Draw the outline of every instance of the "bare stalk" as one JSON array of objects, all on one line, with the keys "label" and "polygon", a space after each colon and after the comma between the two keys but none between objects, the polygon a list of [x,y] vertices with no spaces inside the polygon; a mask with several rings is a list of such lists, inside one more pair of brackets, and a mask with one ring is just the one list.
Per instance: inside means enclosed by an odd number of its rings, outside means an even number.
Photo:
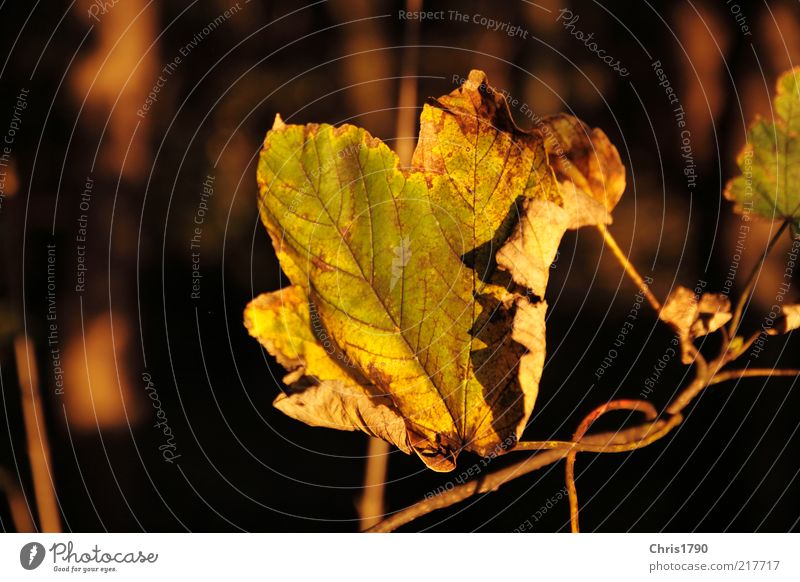
[{"label": "bare stalk", "polygon": [[622,266],[627,274],[638,287],[653,308],[658,312],[661,310],[661,303],[651,291],[648,285],[641,276],[625,254],[623,252],[610,232],[604,224],[598,224],[597,228],[602,235],[606,243],[614,256]]},{"label": "bare stalk", "polygon": [[709,364],[698,350],[692,346],[695,369],[695,376],[691,383],[679,393],[667,407],[666,412],[670,414],[676,414],[680,412],[707,386],[709,381],[720,368],[724,359],[724,355]]},{"label": "bare stalk", "polygon": [[4,469],[0,468],[0,491],[4,492],[8,503],[14,528],[17,533],[31,533],[36,531],[35,527],[28,503],[20,486]]},{"label": "bare stalk", "polygon": [[746,280],[745,287],[737,302],[732,318],[729,325],[729,338],[736,337],[745,305],[749,302],[755,287],[757,276],[760,272],[768,256],[790,223],[786,219],[772,237],[760,259],[751,271]]},{"label": "bare stalk", "polygon": [[389,442],[370,436],[368,443],[367,457],[364,481],[363,492],[357,505],[360,521],[360,531],[365,531],[379,522],[385,514],[384,500],[385,496],[385,484],[388,467],[388,461],[390,450]]},{"label": "bare stalk", "polygon": [[791,377],[800,375],[800,369],[769,369],[752,368],[748,369],[730,370],[718,373],[708,382],[708,386],[739,378],[752,377]]},{"label": "bare stalk", "polygon": [[[605,413],[615,410],[626,410],[643,412],[649,421],[653,421],[657,416],[657,411],[651,403],[645,401],[620,399],[606,403],[596,408],[585,417],[574,434],[573,441],[579,442],[591,426],[593,422]],[[578,452],[573,448],[568,453],[566,459],[566,483],[569,497],[571,533],[579,533],[579,509],[576,484],[575,485],[574,467]],[[638,449],[641,445],[641,440],[636,443]]]},{"label": "bare stalk", "polygon": [[[396,145],[395,149],[402,165],[406,167],[410,166],[415,145],[417,106],[417,76],[419,53],[419,20],[413,19],[406,22],[404,33],[404,46],[402,54],[401,71],[401,77],[399,85],[398,108],[396,120]],[[415,13],[421,11],[423,2],[419,0],[406,0],[406,8],[407,12]]]},{"label": "bare stalk", "polygon": [[22,399],[23,416],[26,434],[34,491],[39,517],[41,531],[49,533],[57,533],[61,531],[60,516],[52,473],[51,455],[40,394],[39,380],[36,366],[30,363],[34,358],[34,347],[26,335],[16,337],[14,344],[16,362]]}]

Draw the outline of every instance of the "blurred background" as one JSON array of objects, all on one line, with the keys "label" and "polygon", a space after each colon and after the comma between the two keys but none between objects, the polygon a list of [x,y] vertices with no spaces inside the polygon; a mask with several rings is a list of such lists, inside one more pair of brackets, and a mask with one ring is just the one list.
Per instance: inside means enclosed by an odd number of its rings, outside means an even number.
[{"label": "blurred background", "polygon": [[[472,68],[484,69],[493,85],[510,96],[519,125],[531,127],[530,111],[543,115],[566,110],[608,133],[628,169],[628,187],[610,229],[661,298],[677,283],[737,293],[775,227],[762,221],[740,238],[741,219],[720,196],[755,114],[768,115],[777,75],[800,62],[800,8],[796,0],[636,2],[584,1],[426,2],[422,9],[442,11],[443,19],[404,20],[405,2],[196,0],[188,3],[138,0],[0,3],[0,387],[0,529],[57,528],[76,531],[357,531],[367,436],[305,426],[271,408],[284,372],[245,331],[241,312],[251,297],[284,285],[272,247],[257,217],[255,167],[260,145],[277,112],[288,122],[355,123],[393,145],[414,136],[398,131],[398,111],[417,116],[425,97],[450,93]],[[628,454],[577,457],[582,527],[585,531],[791,531],[800,519],[800,391],[792,377],[714,386],[693,404],[681,429],[654,446]],[[666,405],[689,373],[676,358],[660,364],[672,336],[644,303],[610,365],[598,372],[637,299],[635,290],[593,229],[567,233],[549,285],[548,362],[526,439],[568,438],[586,413],[611,397],[639,397],[646,385],[656,406]],[[563,490],[563,465],[557,464],[454,507],[430,514],[404,530],[512,532],[528,519],[534,531],[567,531],[570,524],[566,500],[550,501]],[[386,510],[398,510],[442,486],[480,459],[465,454],[451,476],[426,471],[418,459],[394,450],[389,456]],[[757,328],[776,299],[789,237],[769,260],[745,319],[748,330]],[[798,367],[800,338],[771,338],[753,366]],[[492,463],[499,468],[520,457],[515,452]],[[686,126],[679,129],[674,108],[683,107]],[[402,94],[414,109],[398,109]]]}]

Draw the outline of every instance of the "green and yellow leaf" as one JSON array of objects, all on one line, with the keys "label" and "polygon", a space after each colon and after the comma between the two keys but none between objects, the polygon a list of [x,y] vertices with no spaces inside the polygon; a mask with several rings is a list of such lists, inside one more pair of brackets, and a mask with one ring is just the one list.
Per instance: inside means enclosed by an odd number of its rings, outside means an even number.
[{"label": "green and yellow leaf", "polygon": [[318,318],[312,315],[305,292],[300,286],[291,286],[274,292],[262,294],[248,304],[244,316],[246,329],[290,372],[284,379],[290,390],[275,397],[274,406],[286,414],[313,426],[347,430],[359,430],[388,441],[407,453],[411,452],[412,435],[408,435],[403,418],[395,408],[390,398],[374,391],[349,363],[327,336]]},{"label": "green and yellow leaf", "polygon": [[729,181],[724,192],[725,197],[735,203],[734,210],[739,213],[748,214],[752,212],[766,219],[790,221],[796,233],[800,227],[800,68],[796,68],[784,74],[778,79],[772,119],[759,118],[749,127],[747,143],[736,159],[742,174]]},{"label": "green and yellow leaf", "polygon": [[[257,298],[247,309],[248,328],[285,366],[296,371],[287,380],[314,386],[275,402],[288,414],[310,424],[360,429],[416,452],[434,470],[452,470],[460,450],[493,455],[514,447],[534,407],[545,356],[545,289],[549,268],[569,220],[541,131],[524,132],[515,127],[503,97],[490,88],[483,73],[474,70],[461,88],[425,106],[411,168],[399,168],[398,158],[386,145],[355,126],[287,125],[278,118],[265,140],[258,167],[260,213],[292,288]],[[393,426],[383,433],[361,421],[368,417]],[[331,347],[330,353],[321,345],[320,332]],[[294,397],[298,406],[281,404]],[[396,429],[401,418],[406,432]],[[280,320],[281,310],[293,314]]]}]

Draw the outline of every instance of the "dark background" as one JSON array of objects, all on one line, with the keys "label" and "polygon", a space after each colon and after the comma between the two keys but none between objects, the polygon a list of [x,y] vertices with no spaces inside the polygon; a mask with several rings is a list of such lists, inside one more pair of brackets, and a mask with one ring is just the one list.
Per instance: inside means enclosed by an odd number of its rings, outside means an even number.
[{"label": "dark background", "polygon": [[[277,111],[289,122],[355,122],[390,144],[395,136],[395,109],[409,23],[397,18],[402,2],[335,1],[312,3],[240,1],[238,11],[205,36],[202,29],[233,5],[229,1],[165,2],[121,0],[94,21],[87,15],[93,4],[7,2],[0,5],[0,134],[5,133],[21,88],[31,90],[13,146],[14,169],[0,209],[0,333],[1,418],[0,465],[28,497],[35,518],[13,340],[26,335],[34,347],[64,529],[79,531],[355,531],[367,440],[364,435],[307,427],[271,408],[284,371],[245,333],[241,310],[254,295],[282,286],[280,270],[256,209],[255,158]],[[419,29],[417,104],[455,89],[452,78],[482,68],[493,83],[542,115],[567,110],[607,132],[628,167],[628,187],[611,230],[661,298],[677,283],[720,290],[732,265],[740,220],[720,195],[754,114],[766,115],[777,74],[800,61],[800,9],[795,1],[736,3],[752,34],[744,34],[726,2],[574,2],[567,5],[579,18],[574,27],[590,34],[631,73],[621,78],[558,22],[559,2],[536,2],[425,2],[425,10],[455,9],[522,26],[528,38],[513,38],[471,22],[425,21]],[[584,531],[796,531],[800,512],[799,393],[792,378],[728,383],[709,389],[691,406],[680,429],[651,447],[632,453],[577,457],[578,482]],[[525,437],[567,439],[586,412],[613,397],[637,397],[673,336],[645,305],[613,365],[599,380],[594,376],[634,302],[636,291],[592,228],[566,236],[549,285],[548,358],[536,408]],[[568,502],[559,500],[538,522],[531,517],[563,488],[563,464],[556,464],[477,498],[419,519],[404,530],[511,531],[530,518],[534,531],[568,531]],[[389,463],[388,508],[397,511],[450,480],[479,460],[464,454],[452,476],[428,472],[417,458],[395,451]],[[59,343],[65,375],[64,395],[56,394],[47,336],[47,244],[56,244]],[[660,59],[687,115],[698,182],[691,190],[682,172],[681,135],[650,63]],[[746,317],[747,329],[756,329],[774,301],[788,237],[769,261]],[[214,175],[214,192],[203,228],[200,253],[202,298],[192,300],[190,241],[205,176]],[[88,222],[87,291],[75,293],[77,217],[87,175],[94,180]],[[141,374],[150,373],[181,457],[171,465],[157,449],[163,443]],[[798,367],[798,338],[773,338],[753,366]],[[672,360],[649,398],[661,408],[688,377],[689,370]],[[171,74],[144,118],[137,115],[162,70],[197,34],[203,37]],[[765,246],[771,226],[763,221],[748,236],[734,291]],[[0,527],[14,531],[9,505],[0,494]],[[513,453],[492,463],[503,467],[524,453]],[[517,110],[518,123],[531,126]]]}]

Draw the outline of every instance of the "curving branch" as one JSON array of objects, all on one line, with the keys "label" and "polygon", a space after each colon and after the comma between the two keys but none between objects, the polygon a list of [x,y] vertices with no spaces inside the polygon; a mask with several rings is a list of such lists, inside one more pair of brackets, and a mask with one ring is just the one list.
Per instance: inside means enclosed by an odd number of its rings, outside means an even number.
[{"label": "curving branch", "polygon": [[[451,506],[477,494],[485,493],[497,490],[503,484],[565,458],[572,451],[581,450],[589,452],[620,452],[634,450],[651,443],[665,435],[682,420],[679,415],[666,420],[659,420],[616,432],[609,432],[587,435],[577,443],[564,442],[562,446],[546,450],[514,464],[453,488],[430,498],[418,502],[390,516],[367,531],[371,533],[381,533],[390,532],[416,519],[433,511]],[[520,442],[517,446],[524,450],[525,442]],[[559,441],[544,441],[552,444]]]},{"label": "curving branch", "polygon": [[[639,400],[629,400],[619,399],[599,406],[589,413],[580,424],[573,437],[573,441],[579,442],[594,422],[601,416],[613,410],[623,410],[638,411],[644,413],[650,422],[657,418],[658,412],[651,403]],[[571,531],[575,534],[579,532],[578,506],[577,489],[575,484],[574,467],[578,452],[573,448],[568,453],[566,459],[566,481],[569,498]],[[643,440],[636,443],[640,447]]]}]

